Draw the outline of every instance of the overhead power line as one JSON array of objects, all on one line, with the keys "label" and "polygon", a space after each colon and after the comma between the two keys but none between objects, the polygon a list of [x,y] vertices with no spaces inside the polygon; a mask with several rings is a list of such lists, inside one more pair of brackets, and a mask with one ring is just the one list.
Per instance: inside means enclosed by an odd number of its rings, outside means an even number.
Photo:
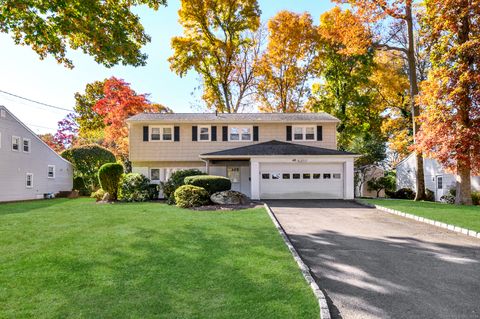
[{"label": "overhead power line", "polygon": [[65,111],[72,112],[73,110],[60,107],[37,101],[35,100],[24,97],[8,92],[1,90],[0,89],[0,93],[6,94],[14,97],[28,101],[34,103],[48,107],[56,109]]}]

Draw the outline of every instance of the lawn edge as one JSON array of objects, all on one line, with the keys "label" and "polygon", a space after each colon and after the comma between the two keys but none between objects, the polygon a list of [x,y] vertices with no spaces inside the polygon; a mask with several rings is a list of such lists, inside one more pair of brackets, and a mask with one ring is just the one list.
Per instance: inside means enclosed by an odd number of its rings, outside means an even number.
[{"label": "lawn edge", "polygon": [[324,294],[320,289],[318,285],[315,281],[311,272],[308,266],[304,262],[295,248],[292,244],[288,236],[283,228],[272,210],[268,205],[269,204],[264,203],[264,206],[268,214],[284,241],[301,271],[303,276],[309,285],[317,299],[319,305],[320,311],[320,319],[331,319],[331,317],[326,298]]},{"label": "lawn edge", "polygon": [[435,220],[429,219],[412,214],[396,210],[379,205],[375,204],[372,204],[355,199],[358,204],[371,208],[375,208],[381,211],[399,216],[408,218],[423,223],[428,224],[448,230],[475,238],[480,239],[480,232],[476,232],[476,231],[460,227],[455,225],[443,223]]}]

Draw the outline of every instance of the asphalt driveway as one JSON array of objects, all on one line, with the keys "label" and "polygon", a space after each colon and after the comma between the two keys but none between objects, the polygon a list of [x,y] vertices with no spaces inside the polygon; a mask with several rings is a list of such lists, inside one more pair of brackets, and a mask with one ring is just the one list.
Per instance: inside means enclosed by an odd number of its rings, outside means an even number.
[{"label": "asphalt driveway", "polygon": [[330,304],[332,318],[480,318],[480,240],[451,232],[429,225],[361,206],[353,202],[343,201],[285,201],[268,201],[268,203],[302,257],[313,272],[319,285],[323,289]]}]

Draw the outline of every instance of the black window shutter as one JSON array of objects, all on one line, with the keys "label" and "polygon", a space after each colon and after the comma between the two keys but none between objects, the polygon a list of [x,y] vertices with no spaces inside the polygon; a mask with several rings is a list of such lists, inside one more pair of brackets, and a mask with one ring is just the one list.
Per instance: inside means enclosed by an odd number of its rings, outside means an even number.
[{"label": "black window shutter", "polygon": [[143,126],[143,141],[147,141],[148,143],[149,139],[149,127],[147,126]]},{"label": "black window shutter", "polygon": [[222,129],[223,141],[228,141],[228,126],[223,126]]},{"label": "black window shutter", "polygon": [[286,126],[286,139],[287,141],[291,141],[292,139],[292,126]]},{"label": "black window shutter", "polygon": [[217,128],[216,126],[212,126],[211,129],[211,141],[217,141]]},{"label": "black window shutter", "polygon": [[174,126],[174,141],[176,142],[180,141],[180,127],[178,126]]},{"label": "black window shutter", "polygon": [[317,141],[322,141],[323,139],[323,127],[321,126],[317,126]]},{"label": "black window shutter", "polygon": [[259,141],[259,127],[257,126],[253,126],[253,141]]},{"label": "black window shutter", "polygon": [[192,126],[192,141],[197,141],[198,135],[198,127],[196,126]]}]

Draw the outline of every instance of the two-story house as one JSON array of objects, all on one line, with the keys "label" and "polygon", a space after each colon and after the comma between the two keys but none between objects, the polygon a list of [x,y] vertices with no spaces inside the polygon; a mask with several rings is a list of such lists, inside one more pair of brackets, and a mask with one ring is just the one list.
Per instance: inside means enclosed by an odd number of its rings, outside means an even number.
[{"label": "two-story house", "polygon": [[167,180],[172,172],[179,169],[197,168],[213,175],[227,176],[232,182],[232,189],[240,191],[254,199],[352,199],[354,195],[354,162],[355,154],[337,150],[336,133],[337,118],[325,113],[297,113],[293,114],[267,113],[238,113],[234,114],[180,113],[171,114],[157,113],[142,113],[128,119],[129,132],[130,158],[133,171],[143,174],[157,183]]},{"label": "two-story house", "polygon": [[45,194],[54,194],[60,191],[71,191],[73,182],[72,177],[73,172],[71,163],[67,161],[60,156],[47,145],[33,132],[10,112],[5,107],[0,105],[0,202],[5,201],[27,200],[31,199],[44,198]]}]

